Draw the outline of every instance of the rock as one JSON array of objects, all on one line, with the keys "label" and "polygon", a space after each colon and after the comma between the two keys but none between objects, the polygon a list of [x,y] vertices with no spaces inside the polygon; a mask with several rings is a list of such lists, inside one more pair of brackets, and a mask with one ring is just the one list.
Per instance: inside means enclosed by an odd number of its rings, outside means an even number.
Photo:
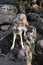
[{"label": "rock", "polygon": [[17,56],[19,52],[19,49],[17,48],[15,48],[7,54],[7,58],[12,61],[17,61],[18,60]]},{"label": "rock", "polygon": [[14,19],[17,13],[17,8],[15,6],[11,5],[5,5],[7,4],[3,5],[0,5],[0,24],[5,23],[12,23],[13,17]]},{"label": "rock", "polygon": [[37,30],[37,32],[43,34],[43,22],[41,21],[39,21],[35,22],[37,21],[32,22],[31,20],[31,25],[35,26]]},{"label": "rock", "polygon": [[40,17],[43,18],[43,13],[39,13]]},{"label": "rock", "polygon": [[[32,57],[32,53],[29,46],[25,44],[24,47],[25,45],[25,49],[20,49],[18,56],[17,56],[19,60],[26,61],[27,65],[29,62],[31,65]],[[27,62],[28,62],[28,63],[27,64]]]},{"label": "rock", "polygon": [[[27,30],[26,34],[23,39],[25,40],[23,40],[24,42],[24,46],[26,47],[25,51],[26,51],[26,55],[28,56],[28,54],[27,52],[31,53],[29,52],[34,53],[35,43],[37,39],[37,32],[35,27],[33,26],[29,26],[28,28],[27,26]],[[28,46],[26,46],[26,45],[27,45]]]},{"label": "rock", "polygon": [[39,7],[37,6],[39,5],[35,4],[31,6],[36,9]]},{"label": "rock", "polygon": [[25,54],[23,49],[22,48],[19,52],[18,57],[17,55],[18,59],[22,60],[25,60]]},{"label": "rock", "polygon": [[10,25],[3,25],[5,26],[1,26],[1,30],[3,30],[4,31],[9,29]]},{"label": "rock", "polygon": [[0,4],[6,3],[6,0],[2,1],[4,0],[0,0]]},{"label": "rock", "polygon": [[34,28],[35,26],[38,32],[39,33],[43,34],[43,20],[38,14],[30,13],[28,17],[28,18],[30,21],[30,25],[34,26]]},{"label": "rock", "polygon": [[43,1],[40,2],[40,7],[43,8]]},{"label": "rock", "polygon": [[39,40],[36,45],[36,50],[37,54],[43,55],[41,54],[43,54],[43,39],[41,40]]},{"label": "rock", "polygon": [[35,27],[33,26],[29,26],[27,30],[27,36],[28,42],[29,40],[31,44],[34,44],[36,40],[37,36],[37,32]]},{"label": "rock", "polygon": [[33,21],[39,21],[41,19],[39,15],[40,14],[34,13],[28,13],[27,16],[28,20]]},{"label": "rock", "polygon": [[26,9],[26,14],[31,13],[35,13],[40,15],[41,13],[43,16],[43,7],[41,7],[36,4],[32,5],[34,6],[28,6]]}]

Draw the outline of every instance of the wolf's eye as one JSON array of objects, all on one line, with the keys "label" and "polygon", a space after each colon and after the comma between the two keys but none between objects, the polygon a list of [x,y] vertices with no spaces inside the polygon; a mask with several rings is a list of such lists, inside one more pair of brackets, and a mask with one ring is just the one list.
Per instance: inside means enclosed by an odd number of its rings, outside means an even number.
[{"label": "wolf's eye", "polygon": [[23,21],[23,19],[19,18],[18,19],[18,20]]}]

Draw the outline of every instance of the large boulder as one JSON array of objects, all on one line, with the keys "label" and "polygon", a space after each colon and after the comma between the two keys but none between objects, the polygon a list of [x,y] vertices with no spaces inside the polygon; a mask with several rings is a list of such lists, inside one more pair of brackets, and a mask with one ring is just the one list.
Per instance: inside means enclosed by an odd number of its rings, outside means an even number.
[{"label": "large boulder", "polygon": [[38,14],[34,13],[29,13],[28,16],[28,20],[30,21],[30,25],[35,26],[38,32],[39,33],[43,34],[43,18],[41,18]]},{"label": "large boulder", "polygon": [[29,13],[28,12],[27,17],[30,21],[40,21],[41,19],[39,15],[40,14],[34,13]]},{"label": "large boulder", "polygon": [[4,4],[5,5],[0,5],[0,24],[5,23],[11,23],[13,19],[13,17],[14,19],[17,13],[17,8],[16,7],[12,5],[8,5]]},{"label": "large boulder", "polygon": [[39,40],[36,45],[36,52],[41,55],[43,54],[43,39],[41,40]]}]

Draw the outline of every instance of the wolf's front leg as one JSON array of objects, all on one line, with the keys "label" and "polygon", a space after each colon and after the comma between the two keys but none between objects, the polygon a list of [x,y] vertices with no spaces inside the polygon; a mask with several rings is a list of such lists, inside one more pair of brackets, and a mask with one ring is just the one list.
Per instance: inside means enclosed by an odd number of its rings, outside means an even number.
[{"label": "wolf's front leg", "polygon": [[25,49],[25,48],[23,44],[22,34],[20,34],[21,44],[22,48]]},{"label": "wolf's front leg", "polygon": [[26,32],[24,30],[24,37],[26,37]]},{"label": "wolf's front leg", "polygon": [[11,50],[14,49],[15,44],[16,34],[15,32],[14,34],[13,43],[11,49]]}]

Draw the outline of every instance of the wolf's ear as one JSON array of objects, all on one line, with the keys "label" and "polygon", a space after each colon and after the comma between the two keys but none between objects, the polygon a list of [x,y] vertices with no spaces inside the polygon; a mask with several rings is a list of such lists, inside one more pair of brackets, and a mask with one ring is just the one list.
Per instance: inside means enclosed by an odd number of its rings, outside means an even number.
[{"label": "wolf's ear", "polygon": [[29,24],[27,20],[25,20],[24,23],[26,26],[29,26]]},{"label": "wolf's ear", "polygon": [[26,26],[29,26],[29,23],[28,23],[26,15],[25,16],[23,19],[25,19],[23,21]]},{"label": "wolf's ear", "polygon": [[28,20],[27,22],[27,26],[29,26]]}]

